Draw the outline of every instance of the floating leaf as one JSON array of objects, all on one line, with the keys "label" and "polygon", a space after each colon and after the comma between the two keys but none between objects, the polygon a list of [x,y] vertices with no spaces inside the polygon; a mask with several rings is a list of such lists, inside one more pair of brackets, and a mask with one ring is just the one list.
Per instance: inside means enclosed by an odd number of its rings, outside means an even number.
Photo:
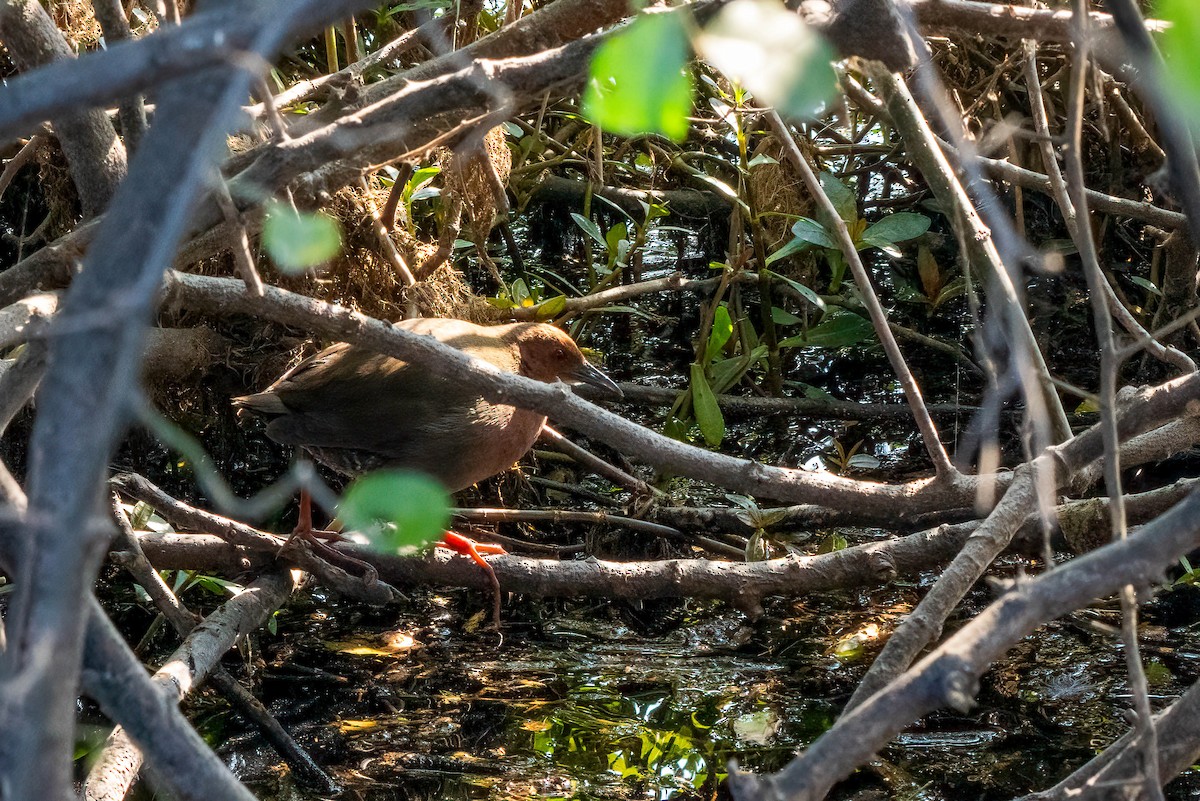
[{"label": "floating leaf", "polygon": [[689,52],[687,31],[680,13],[650,13],[639,16],[624,30],[613,36],[598,48],[592,60],[583,100],[583,113],[606,130],[629,136],[655,132],[676,141],[681,141],[686,137],[689,125],[688,118],[692,108],[693,80],[684,70]]},{"label": "floating leaf", "polygon": [[287,205],[276,201],[268,205],[262,231],[261,243],[281,270],[288,273],[300,272],[322,264],[337,255],[341,248],[341,234],[337,222],[327,215],[320,213],[297,212]]},{"label": "floating leaf", "polygon": [[716,447],[720,445],[725,433],[725,423],[715,396],[704,373],[704,367],[698,364],[692,364],[690,373],[694,414],[702,435],[709,446]]},{"label": "floating leaf", "polygon": [[372,548],[382,552],[392,552],[414,550],[424,547],[441,536],[450,519],[450,498],[444,487],[432,477],[422,473],[399,470],[382,470],[370,473],[355,480],[347,489],[338,508],[338,514],[348,528],[366,535]]},{"label": "floating leaf", "polygon": [[722,8],[696,40],[697,49],[708,62],[750,90],[758,99],[777,108],[787,116],[806,118],[815,116],[832,95],[837,83],[831,64],[836,56],[823,37],[777,0],[735,0]]}]

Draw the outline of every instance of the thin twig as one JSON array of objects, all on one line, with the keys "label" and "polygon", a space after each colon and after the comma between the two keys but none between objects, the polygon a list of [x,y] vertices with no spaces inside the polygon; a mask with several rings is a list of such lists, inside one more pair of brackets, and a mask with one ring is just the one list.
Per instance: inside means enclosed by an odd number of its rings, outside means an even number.
[{"label": "thin twig", "polygon": [[248,291],[253,295],[261,297],[264,291],[264,284],[255,264],[250,247],[246,224],[229,191],[227,183],[219,170],[214,169],[212,183],[213,195],[226,221],[231,227],[232,243],[230,248],[239,274],[245,283]]},{"label": "thin twig", "polygon": [[[1086,79],[1089,72],[1091,44],[1087,0],[1073,0],[1075,61],[1071,77],[1067,121],[1065,161],[1067,168],[1067,187],[1076,212],[1076,241],[1089,289],[1096,337],[1100,348],[1100,424],[1104,442],[1104,477],[1109,504],[1111,536],[1114,541],[1126,540],[1128,533],[1120,463],[1116,389],[1120,367],[1106,292],[1111,289],[1101,268],[1090,225],[1086,224],[1088,212],[1082,151],[1082,129],[1085,106]],[[1158,768],[1157,736],[1149,696],[1149,685],[1142,666],[1138,639],[1136,587],[1125,583],[1119,594],[1122,611],[1122,637],[1127,668],[1137,716],[1136,726],[1145,769],[1143,786],[1144,798],[1160,801],[1163,797]]]},{"label": "thin twig", "polygon": [[959,473],[952,463],[940,439],[936,425],[925,406],[921,391],[899,348],[889,326],[887,317],[849,233],[832,202],[825,193],[815,173],[805,157],[795,143],[793,136],[777,112],[771,110],[767,116],[776,137],[782,144],[790,160],[800,174],[819,207],[832,223],[839,246],[853,274],[864,303],[890,363],[903,389],[928,453],[940,479],[953,483]]}]

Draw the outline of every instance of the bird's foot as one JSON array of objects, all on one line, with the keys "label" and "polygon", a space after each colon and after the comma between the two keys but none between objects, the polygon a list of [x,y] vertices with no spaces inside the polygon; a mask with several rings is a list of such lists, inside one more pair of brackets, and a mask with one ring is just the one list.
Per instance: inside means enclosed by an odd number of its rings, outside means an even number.
[{"label": "bird's foot", "polygon": [[500,631],[501,588],[493,567],[483,558],[484,554],[490,555],[507,554],[506,550],[498,544],[479,542],[451,531],[447,531],[437,545],[464,556],[468,557],[481,567],[488,576],[492,585],[493,593],[493,624],[496,630]]},{"label": "bird's foot", "polygon": [[314,553],[344,570],[348,567],[358,571],[365,586],[372,586],[378,579],[378,572],[374,566],[364,561],[334,549],[329,543],[345,542],[346,538],[339,531],[317,529],[312,526],[311,498],[307,490],[301,489],[299,518],[296,526],[277,552],[277,556],[284,553],[292,544],[294,540],[299,539],[307,543]]}]

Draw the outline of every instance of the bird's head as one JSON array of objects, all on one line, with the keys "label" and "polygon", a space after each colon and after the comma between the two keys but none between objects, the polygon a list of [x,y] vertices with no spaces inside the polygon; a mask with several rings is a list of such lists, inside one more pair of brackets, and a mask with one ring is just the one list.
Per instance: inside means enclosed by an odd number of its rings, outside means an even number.
[{"label": "bird's head", "polygon": [[623,397],[623,393],[617,384],[603,372],[589,363],[573,340],[564,332],[548,324],[538,323],[524,325],[518,333],[517,342],[520,353],[520,373],[528,377],[547,382],[561,380],[571,383],[584,383],[596,387],[617,398]]}]

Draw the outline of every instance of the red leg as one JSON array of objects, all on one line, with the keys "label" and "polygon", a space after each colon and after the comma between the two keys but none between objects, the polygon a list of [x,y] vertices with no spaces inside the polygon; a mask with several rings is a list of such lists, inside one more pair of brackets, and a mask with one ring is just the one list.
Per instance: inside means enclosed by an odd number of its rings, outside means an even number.
[{"label": "red leg", "polygon": [[345,538],[335,531],[313,529],[311,494],[302,487],[300,494],[298,521],[296,526],[280,550],[281,554],[297,537],[308,543],[314,553],[318,554],[327,561],[345,567],[349,566],[361,571],[363,581],[372,585],[378,578],[377,571],[372,565],[336,550],[322,540],[333,542],[344,541]]},{"label": "red leg", "polygon": [[493,622],[496,629],[500,630],[500,584],[493,568],[483,557],[483,553],[494,555],[507,553],[501,545],[487,543],[480,543],[451,531],[447,531],[437,545],[470,558],[483,569],[489,578],[493,589]]}]

